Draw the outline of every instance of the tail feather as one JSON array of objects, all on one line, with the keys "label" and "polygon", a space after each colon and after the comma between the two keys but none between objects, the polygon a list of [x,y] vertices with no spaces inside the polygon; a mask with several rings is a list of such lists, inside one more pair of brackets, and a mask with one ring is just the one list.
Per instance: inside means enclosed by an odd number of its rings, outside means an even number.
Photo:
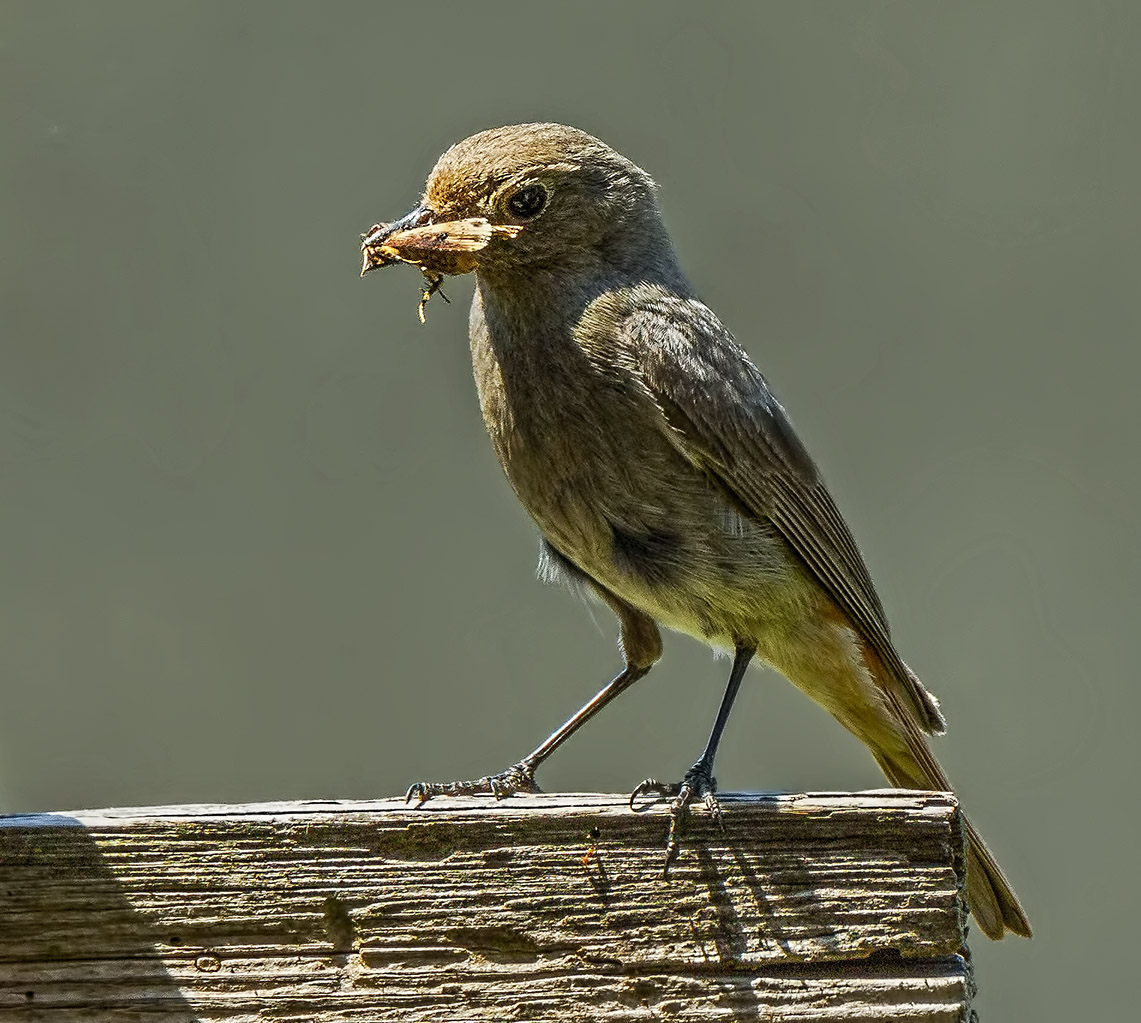
[{"label": "tail feather", "polygon": [[[1001,939],[1006,931],[1025,937],[1031,937],[1031,927],[1015,893],[994,858],[969,819],[965,819],[967,842],[966,880],[968,905],[980,929],[991,939]],[[908,721],[904,733],[908,749],[888,751],[872,749],[873,755],[890,782],[897,787],[951,791],[950,782],[932,754],[918,728]]]},{"label": "tail feather", "polygon": [[[967,875],[968,902],[980,927],[989,938],[1000,939],[1006,929],[1017,935],[1029,938],[1032,934],[1031,925],[1013,889],[970,820],[965,820],[968,842]],[[980,911],[977,906],[986,907]]]},{"label": "tail feather", "polygon": [[[879,684],[886,699],[880,709],[886,713],[871,715],[838,714],[839,719],[868,746],[889,781],[897,787],[951,791],[951,784],[928,746],[924,730],[930,731],[931,721],[917,720],[897,694],[895,687],[884,685],[882,679],[892,676],[883,661],[867,642],[860,643],[867,671]],[[966,872],[967,902],[979,928],[991,939],[1000,939],[1008,931],[1026,937],[1031,935],[1030,925],[1014,891],[971,822],[965,819],[967,843]],[[930,700],[929,715],[942,719],[937,703],[910,669],[904,665],[913,689]]]}]

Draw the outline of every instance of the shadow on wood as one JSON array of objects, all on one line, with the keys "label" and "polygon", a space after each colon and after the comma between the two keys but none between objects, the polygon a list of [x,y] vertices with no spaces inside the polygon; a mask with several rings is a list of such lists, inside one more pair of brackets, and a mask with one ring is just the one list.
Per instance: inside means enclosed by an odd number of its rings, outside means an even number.
[{"label": "shadow on wood", "polygon": [[697,812],[668,882],[661,877],[666,821],[664,806],[633,814],[623,797],[584,795],[438,800],[414,810],[395,800],[126,809],[0,818],[0,1017],[11,1020],[186,1021],[300,1019],[329,1023],[357,1021],[596,1020],[912,1020],[945,1023],[970,1019],[971,978],[964,948],[963,835],[955,801],[947,794],[891,790],[856,794],[724,796],[724,831]]}]

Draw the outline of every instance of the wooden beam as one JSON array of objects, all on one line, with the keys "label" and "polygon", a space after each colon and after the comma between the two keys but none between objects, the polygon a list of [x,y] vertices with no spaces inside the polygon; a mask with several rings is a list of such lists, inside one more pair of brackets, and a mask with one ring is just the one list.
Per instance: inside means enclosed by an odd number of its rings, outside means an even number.
[{"label": "wooden beam", "polygon": [[948,794],[891,790],[866,793],[724,796],[724,830],[696,811],[667,882],[661,876],[666,820],[663,806],[635,814],[619,796],[575,795],[436,800],[417,810],[395,800],[123,809],[0,817],[0,1020],[113,1021],[311,1020],[320,1023],[363,1021],[598,1020],[871,1020],[966,1021],[972,981],[964,954],[963,835],[956,803]]}]

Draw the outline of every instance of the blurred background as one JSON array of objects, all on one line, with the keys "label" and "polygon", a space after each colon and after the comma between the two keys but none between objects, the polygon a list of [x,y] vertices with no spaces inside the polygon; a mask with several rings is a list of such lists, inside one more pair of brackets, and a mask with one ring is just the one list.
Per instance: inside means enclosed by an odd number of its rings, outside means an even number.
[{"label": "blurred background", "polygon": [[[951,728],[936,750],[1025,902],[1038,934],[1032,942],[975,940],[983,1019],[1114,1020],[1131,1016],[1138,831],[1135,648],[1140,557],[1136,537],[1139,348],[1141,10],[1128,3],[586,4],[8,3],[0,19],[0,810],[399,794],[411,780],[477,776],[506,766],[532,747],[620,668],[611,615],[534,580],[535,532],[502,478],[479,419],[466,346],[469,279],[453,280],[418,324],[419,275],[402,267],[359,281],[358,234],[409,209],[440,151],[481,128],[526,120],[562,120],[590,130],[650,170],[689,275],[771,379],[861,541],[903,654],[941,699]],[[728,669],[692,640],[668,635],[663,663],[554,758],[539,777],[547,789],[626,791],[648,774],[677,778],[705,743]],[[717,761],[722,789],[853,789],[884,784],[864,749],[777,675],[756,671],[743,691]]]}]

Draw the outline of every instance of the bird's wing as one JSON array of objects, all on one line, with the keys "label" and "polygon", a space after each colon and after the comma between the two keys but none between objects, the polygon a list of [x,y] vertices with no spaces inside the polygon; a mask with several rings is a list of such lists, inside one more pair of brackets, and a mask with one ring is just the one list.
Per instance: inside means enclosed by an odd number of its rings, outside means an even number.
[{"label": "bird's wing", "polygon": [[886,665],[892,678],[880,681],[906,703],[926,731],[941,732],[945,726],[937,705],[900,658],[891,641],[886,617],[857,545],[811,459],[795,433],[786,412],[769,389],[765,379],[713,313],[700,302],[643,287],[620,298],[605,320],[618,325],[618,351],[627,353],[626,371],[639,380],[660,411],[664,430],[681,453],[715,480],[745,513],[772,522]]}]

